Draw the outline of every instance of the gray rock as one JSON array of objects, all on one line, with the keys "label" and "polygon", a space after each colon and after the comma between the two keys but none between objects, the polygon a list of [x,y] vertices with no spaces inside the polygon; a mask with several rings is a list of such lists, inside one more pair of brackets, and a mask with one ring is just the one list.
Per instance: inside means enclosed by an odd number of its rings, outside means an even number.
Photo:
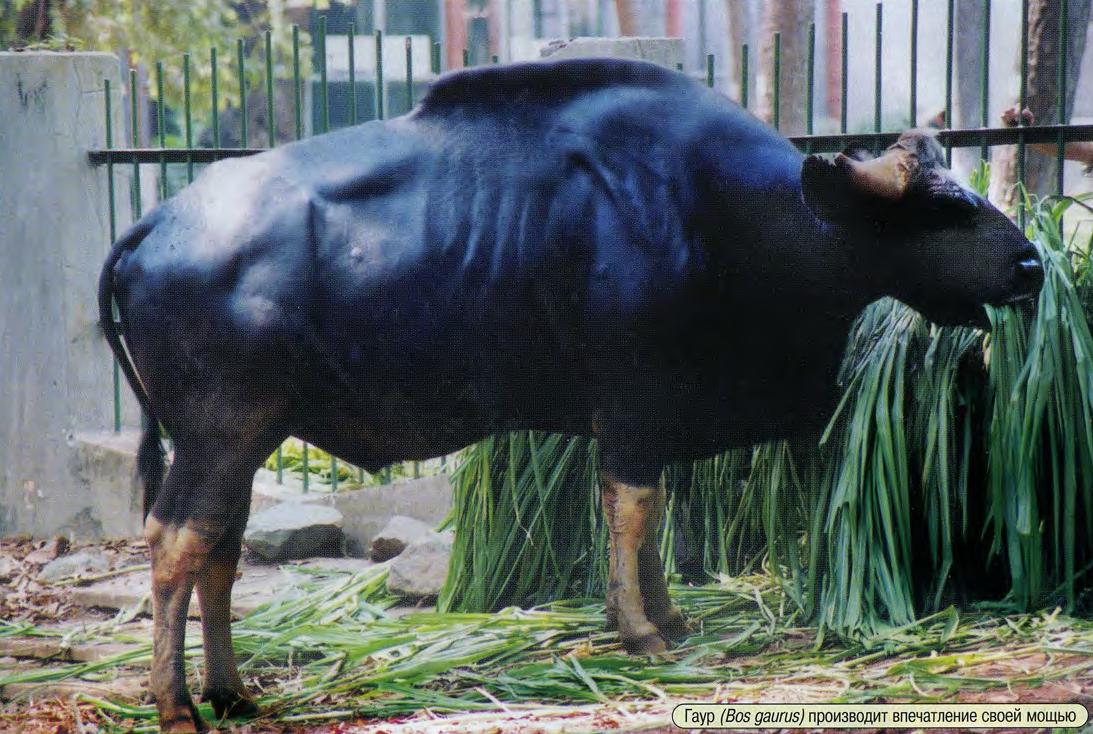
[{"label": "gray rock", "polygon": [[392,561],[387,581],[387,589],[394,595],[416,599],[434,597],[438,595],[446,579],[452,547],[450,535],[435,534],[433,537],[418,541],[406,547],[404,551]]},{"label": "gray rock", "polygon": [[383,562],[401,554],[406,547],[416,542],[437,537],[437,533],[426,523],[416,519],[401,515],[394,515],[387,524],[372,540],[370,550],[370,558],[375,562]]},{"label": "gray rock", "polygon": [[339,556],[343,554],[344,538],[342,530],[343,516],[335,508],[315,504],[281,503],[260,512],[251,517],[244,535],[244,544],[251,551],[264,559],[272,561],[306,558],[316,556]]},{"label": "gray rock", "polygon": [[5,556],[0,556],[0,582],[8,581],[18,573],[20,566],[13,558]]},{"label": "gray rock", "polygon": [[50,582],[73,576],[85,576],[108,571],[112,564],[101,552],[89,549],[68,555],[63,555],[47,563],[39,572],[37,577],[39,581]]}]

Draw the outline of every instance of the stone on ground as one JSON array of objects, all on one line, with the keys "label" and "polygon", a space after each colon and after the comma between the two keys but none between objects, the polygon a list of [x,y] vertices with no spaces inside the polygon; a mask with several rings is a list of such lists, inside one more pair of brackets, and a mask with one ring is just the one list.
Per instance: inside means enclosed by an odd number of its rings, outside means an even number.
[{"label": "stone on ground", "polygon": [[390,592],[398,596],[418,599],[434,597],[438,595],[446,579],[452,547],[451,534],[435,534],[435,536],[421,540],[407,546],[403,552],[392,561],[387,581],[387,587]]},{"label": "stone on ground", "polygon": [[101,551],[89,549],[67,555],[63,555],[51,561],[41,568],[37,576],[39,581],[50,582],[59,580],[68,577],[85,576],[108,571],[111,566],[110,562]]},{"label": "stone on ground", "polygon": [[428,524],[417,519],[401,515],[394,515],[387,524],[372,540],[370,551],[370,559],[375,562],[383,562],[401,554],[406,547],[416,542],[437,537],[439,536]]},{"label": "stone on ground", "polygon": [[251,551],[263,559],[270,561],[301,559],[316,556],[340,556],[344,552],[343,515],[335,508],[309,503],[280,503],[251,516],[244,537],[244,544]]}]

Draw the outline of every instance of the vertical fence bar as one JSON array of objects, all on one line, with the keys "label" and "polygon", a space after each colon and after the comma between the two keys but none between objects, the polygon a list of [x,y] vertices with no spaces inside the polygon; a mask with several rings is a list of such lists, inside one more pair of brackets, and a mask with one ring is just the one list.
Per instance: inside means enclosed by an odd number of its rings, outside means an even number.
[{"label": "vertical fence bar", "polygon": [[499,62],[499,56],[495,54],[491,56],[491,63],[494,64],[498,64]]},{"label": "vertical fence bar", "polygon": [[[404,39],[405,51],[406,79],[407,90],[406,95],[407,111],[412,110],[414,104],[413,81],[413,70],[412,47],[411,37],[409,35]],[[497,63],[497,57],[494,55],[494,63]]]},{"label": "vertical fence bar", "polygon": [[[810,23],[809,27],[806,64],[806,95],[805,116],[806,134],[811,136],[814,132],[814,97],[815,91],[814,87],[815,61],[815,23]],[[805,153],[811,153],[812,147],[810,139],[805,145]]]},{"label": "vertical fence bar", "polygon": [[875,50],[875,74],[874,105],[874,132],[880,132],[882,128],[882,61],[883,5],[880,1],[876,5]]},{"label": "vertical fence bar", "polygon": [[271,31],[267,30],[264,33],[264,52],[266,92],[267,143],[269,148],[275,147],[276,143],[277,121],[275,116],[273,66],[272,57],[272,38]]},{"label": "vertical fence bar", "polygon": [[245,63],[244,42],[242,38],[238,38],[236,46],[237,65],[239,78],[239,92],[241,116],[240,141],[240,147],[245,148],[249,146],[248,125],[247,86],[246,78]]},{"label": "vertical fence bar", "polygon": [[[984,128],[990,126],[989,115],[989,63],[990,41],[991,0],[983,0],[983,20],[981,44],[980,75],[980,126]],[[985,135],[980,148],[980,160],[987,161],[989,154],[989,148]]]},{"label": "vertical fence bar", "polygon": [[845,134],[848,130],[848,12],[843,12],[841,16],[841,87],[840,110],[840,133]]},{"label": "vertical fence bar", "polygon": [[190,55],[187,51],[183,56],[183,79],[184,125],[185,144],[187,149],[187,182],[193,182],[193,163],[192,154],[188,151],[193,148],[193,134],[191,100],[190,67]]},{"label": "vertical fence bar", "polygon": [[[302,84],[300,62],[299,26],[293,23],[291,32],[292,40],[293,92],[294,114],[294,127],[295,137],[298,141],[303,136],[302,113]],[[308,491],[309,481],[307,462],[308,458],[307,443],[303,443],[303,465],[304,469],[303,484],[304,493]],[[283,482],[283,448],[278,446],[278,482]]]},{"label": "vertical fence bar", "polygon": [[910,88],[909,111],[909,125],[912,129],[917,126],[917,81],[918,45],[919,0],[912,0],[911,9],[910,54],[909,84]]},{"label": "vertical fence bar", "polygon": [[[1058,35],[1057,97],[1057,122],[1060,126],[1066,123],[1067,119],[1066,98],[1068,47],[1069,20],[1068,15],[1068,0],[1060,0]],[[1064,187],[1064,157],[1065,143],[1061,127],[1057,136],[1056,154],[1056,194],[1062,196]],[[1059,223],[1060,238],[1063,236],[1064,228],[1063,216],[1060,216]]]},{"label": "vertical fence bar", "polygon": [[1022,0],[1019,95],[1018,96],[1018,138],[1016,154],[1017,180],[1021,187],[1017,205],[1018,225],[1023,230],[1025,224],[1026,214],[1023,191],[1026,174],[1026,152],[1025,137],[1022,129],[1026,123],[1022,113],[1026,106],[1027,97],[1029,29],[1028,22],[1029,0]]},{"label": "vertical fence bar", "polygon": [[[954,28],[955,0],[947,0],[946,49],[945,103],[943,127],[949,129],[953,127],[952,111],[953,93]],[[952,147],[951,142],[946,142],[945,146],[946,152],[946,165],[952,167]]]},{"label": "vertical fence bar", "polygon": [[774,32],[774,39],[772,93],[773,102],[772,111],[772,125],[776,130],[780,129],[780,87],[781,65],[781,32]]},{"label": "vertical fence bar", "polygon": [[465,48],[462,51],[462,58],[463,68],[467,68],[470,67],[470,58],[469,49]]},{"label": "vertical fence bar", "polygon": [[[155,65],[157,92],[157,136],[160,149],[165,149],[165,121],[164,70],[162,61],[157,61]],[[160,159],[160,182],[159,191],[161,200],[167,199],[167,167],[165,156],[161,154]]]},{"label": "vertical fence bar", "polygon": [[[137,78],[137,71],[131,67],[129,77],[131,144],[133,148],[139,147],[139,108]],[[132,218],[134,222],[140,219],[142,215],[142,198],[139,163],[138,158],[134,155],[133,162],[132,185],[131,189],[132,195],[131,203],[132,211]],[[118,321],[115,302],[114,310],[115,320]],[[146,417],[141,420],[142,424]]]},{"label": "vertical fence bar", "polygon": [[302,485],[302,489],[303,493],[308,493],[310,486],[309,452],[308,443],[304,440],[302,448],[302,466],[303,470]]},{"label": "vertical fence bar", "polygon": [[384,102],[385,90],[383,66],[383,32],[377,29],[374,34],[375,42],[376,67],[375,112],[376,119],[384,119],[385,115],[384,108]]},{"label": "vertical fence bar", "polygon": [[211,117],[211,122],[214,148],[219,148],[221,144],[219,117],[218,65],[217,50],[214,46],[210,51],[211,95],[211,102],[212,106]]},{"label": "vertical fence bar", "polygon": [[[327,56],[327,27],[328,21],[326,15],[321,15],[319,21],[319,32],[318,55],[320,63],[321,120],[322,132],[328,132],[330,128]],[[338,461],[332,452],[329,457],[330,484],[332,492],[338,490]]]},{"label": "vertical fence bar", "polygon": [[292,52],[293,74],[294,102],[295,128],[295,138],[298,140],[302,138],[302,99],[301,101],[302,87],[300,69],[299,46],[299,26],[293,23],[292,28]]},{"label": "vertical fence bar", "polygon": [[[107,181],[109,232],[111,247],[117,238],[116,197],[113,163],[111,159],[106,165]],[[120,433],[121,427],[121,405],[119,364],[116,355],[112,359],[113,421],[115,433]],[[108,150],[113,148],[113,137],[111,83],[109,78],[104,79],[105,136],[106,134],[105,146]],[[112,304],[112,320],[116,321],[117,317],[114,311],[116,307]]]},{"label": "vertical fence bar", "polygon": [[712,52],[706,55],[706,84],[708,88],[714,88],[715,84],[715,56]]},{"label": "vertical fence bar", "polygon": [[317,55],[319,64],[320,80],[320,128],[322,133],[329,132],[329,104],[326,48],[327,26],[327,15],[322,15],[319,19],[318,46]]},{"label": "vertical fence bar", "polygon": [[743,43],[741,50],[741,59],[740,76],[741,82],[740,101],[742,108],[747,109],[749,105],[749,47],[747,43]]},{"label": "vertical fence bar", "polygon": [[438,42],[434,42],[431,47],[431,68],[434,74],[440,75],[441,69],[442,61],[441,63],[442,53],[441,44]]},{"label": "vertical fence bar", "polygon": [[[130,113],[131,131],[131,143],[133,148],[139,147],[139,107],[136,69],[130,69],[129,80]],[[133,170],[133,180],[131,188],[131,203],[134,222],[140,218],[142,206],[141,199],[141,188],[139,164],[138,160],[134,154],[132,166]]]},{"label": "vertical fence bar", "polygon": [[348,33],[347,37],[348,47],[348,73],[349,85],[350,107],[351,110],[350,117],[351,124],[355,125],[358,123],[357,92],[355,70],[355,44],[356,28],[355,23],[351,22],[348,25]]}]

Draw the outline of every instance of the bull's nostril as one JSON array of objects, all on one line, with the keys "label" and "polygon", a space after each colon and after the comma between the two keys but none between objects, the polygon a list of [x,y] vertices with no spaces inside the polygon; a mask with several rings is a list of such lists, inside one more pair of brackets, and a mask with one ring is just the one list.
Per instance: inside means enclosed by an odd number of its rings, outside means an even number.
[{"label": "bull's nostril", "polygon": [[1032,296],[1038,293],[1044,282],[1044,271],[1042,263],[1038,258],[1029,257],[1019,260],[1015,265],[1015,287],[1019,292],[1019,296]]},{"label": "bull's nostril", "polygon": [[1028,258],[1020,260],[1016,265],[1017,274],[1024,279],[1035,279],[1043,277],[1043,267],[1038,258]]}]

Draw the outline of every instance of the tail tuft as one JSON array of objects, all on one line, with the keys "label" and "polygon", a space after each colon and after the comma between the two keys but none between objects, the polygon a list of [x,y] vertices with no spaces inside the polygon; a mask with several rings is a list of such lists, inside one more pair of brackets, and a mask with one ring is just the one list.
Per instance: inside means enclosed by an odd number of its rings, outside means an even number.
[{"label": "tail tuft", "polygon": [[162,485],[164,473],[164,456],[160,440],[158,423],[150,417],[146,416],[146,425],[137,454],[137,469],[143,485],[143,515],[146,520]]}]

